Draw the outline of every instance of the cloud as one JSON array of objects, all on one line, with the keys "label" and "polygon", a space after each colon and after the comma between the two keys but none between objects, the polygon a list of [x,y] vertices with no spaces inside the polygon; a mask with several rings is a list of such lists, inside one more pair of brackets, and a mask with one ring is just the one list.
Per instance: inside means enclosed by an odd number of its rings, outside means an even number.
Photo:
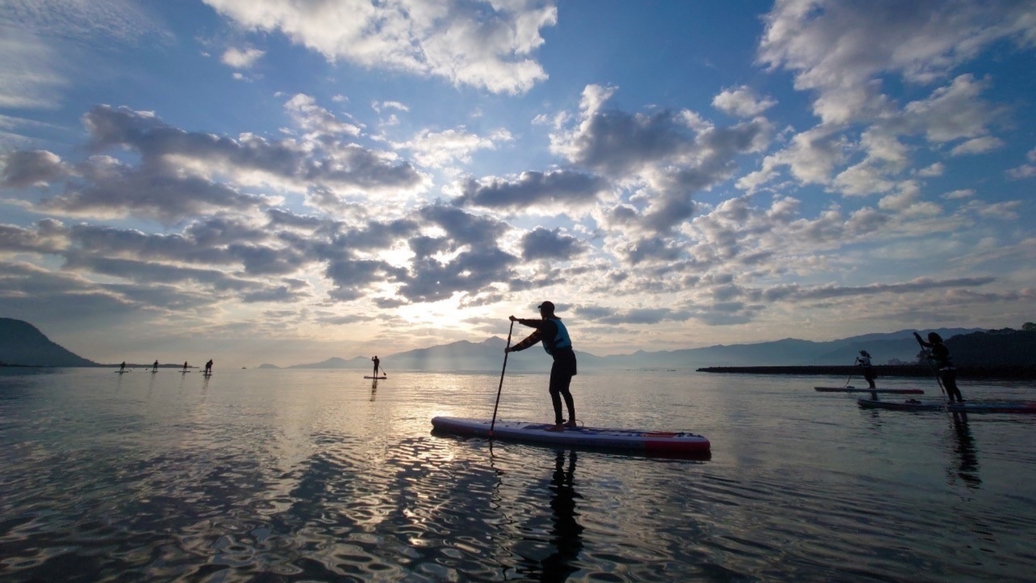
[{"label": "cloud", "polygon": [[745,85],[730,89],[725,89],[713,98],[712,105],[718,109],[731,115],[744,118],[750,118],[758,115],[776,104],[775,100],[767,98],[757,98],[752,90]]},{"label": "cloud", "polygon": [[0,108],[9,109],[51,109],[59,106],[62,91],[69,83],[67,75],[60,71],[60,59],[57,52],[42,39],[27,33],[19,27],[6,24],[0,19],[0,53],[3,57],[0,61]]},{"label": "cloud", "polygon": [[9,252],[19,253],[26,252],[45,254],[56,254],[67,248],[69,244],[67,228],[60,222],[52,219],[43,219],[35,224],[35,229],[24,228],[13,225],[0,224],[0,253]]},{"label": "cloud", "polygon": [[585,244],[574,237],[562,234],[559,229],[549,230],[541,227],[537,227],[522,238],[522,258],[527,261],[542,259],[548,259],[569,260],[580,253],[585,249]]},{"label": "cloud", "polygon": [[[306,132],[303,143],[293,139],[270,141],[248,133],[236,138],[181,130],[165,123],[153,113],[98,105],[82,118],[91,138],[87,147],[96,154],[81,163],[72,166],[47,151],[17,151],[3,156],[2,189],[65,182],[63,191],[43,199],[38,208],[50,212],[82,216],[115,217],[131,215],[172,222],[223,209],[245,211],[278,202],[278,197],[249,193],[251,187],[272,186],[275,191],[309,191],[318,204],[322,200],[341,211],[346,195],[380,193],[397,196],[424,188],[426,179],[407,162],[399,162],[393,154],[370,150],[349,141],[360,131],[358,127],[338,120],[307,96],[295,95],[285,107]],[[134,152],[140,160],[132,164],[102,153]]]},{"label": "cloud", "polygon": [[1010,178],[1017,179],[1036,177],[1036,149],[1032,149],[1025,155],[1029,163],[1008,170],[1007,174]]},{"label": "cloud", "polygon": [[22,30],[27,30],[42,36],[58,38],[97,39],[107,44],[114,40],[122,42],[132,42],[147,37],[168,38],[167,34],[154,18],[138,3],[131,0],[91,0],[87,2],[63,0],[5,0],[0,6],[0,26],[11,24]]},{"label": "cloud", "polygon": [[34,151],[16,151],[6,154],[0,154],[0,164],[3,168],[0,172],[0,187],[15,188],[22,188],[32,186],[45,186],[66,177],[70,172],[69,168],[64,164],[59,156],[48,151],[38,150]]},{"label": "cloud", "polygon": [[412,152],[416,162],[426,167],[443,168],[456,161],[467,163],[471,161],[471,155],[480,150],[495,150],[499,142],[507,142],[515,140],[507,130],[501,129],[493,132],[488,136],[481,136],[468,132],[464,127],[438,132],[424,129],[408,141],[394,146],[398,149],[405,149]]},{"label": "cloud", "polygon": [[941,195],[941,198],[948,200],[958,200],[970,198],[975,195],[975,191],[972,189],[960,189],[951,191]]},{"label": "cloud", "polygon": [[239,49],[235,47],[231,47],[225,51],[220,60],[224,64],[236,69],[247,69],[252,68],[257,61],[266,53],[261,50],[253,48]]},{"label": "cloud", "polygon": [[918,278],[907,282],[890,284],[873,284],[862,286],[842,286],[831,284],[809,287],[801,287],[794,284],[762,290],[747,290],[746,295],[756,301],[762,300],[773,301],[780,299],[786,301],[808,301],[867,296],[882,294],[915,294],[940,289],[970,288],[987,285],[997,280],[992,277],[972,277],[938,280],[927,278]]},{"label": "cloud", "polygon": [[523,93],[548,77],[541,66],[529,56],[544,42],[539,30],[557,23],[557,10],[551,3],[534,1],[429,3],[410,0],[388,3],[359,0],[303,4],[286,3],[273,0],[204,0],[208,4],[243,28],[281,32],[294,42],[323,55],[328,61],[345,60],[370,68],[385,68],[444,78],[453,84],[474,86],[496,93]]},{"label": "cloud", "polygon": [[951,155],[956,156],[985,153],[1002,147],[1006,144],[998,138],[990,136],[985,136],[968,140],[954,147],[951,151]]},{"label": "cloud", "polygon": [[1030,29],[1036,10],[1030,3],[1003,1],[981,2],[924,0],[906,3],[890,1],[868,2],[806,0],[778,2],[766,17],[766,28],[759,49],[759,62],[772,68],[782,67],[795,73],[795,89],[815,91],[814,113],[825,123],[844,123],[861,117],[874,119],[888,108],[888,100],[880,91],[880,84],[871,82],[884,74],[897,74],[911,84],[926,84],[946,77],[955,67],[976,57],[984,49],[997,41],[1009,40],[1021,47],[1032,47],[1036,39]]},{"label": "cloud", "polygon": [[589,85],[584,89],[579,118],[574,118],[575,127],[566,127],[564,119],[551,136],[551,149],[576,166],[587,168],[616,182],[631,185],[641,185],[645,188],[619,209],[611,218],[648,236],[664,234],[691,216],[693,209],[692,195],[707,190],[731,177],[736,170],[735,157],[746,153],[762,151],[768,142],[771,129],[769,122],[761,117],[726,128],[712,126],[694,112],[665,110],[639,114],[603,108],[615,89]]},{"label": "cloud", "polygon": [[524,209],[541,205],[555,205],[568,208],[577,208],[593,203],[599,196],[610,188],[609,182],[601,177],[569,170],[557,170],[544,173],[533,171],[523,172],[516,179],[510,180],[494,178],[470,179],[461,186],[462,194],[455,202],[463,206],[474,206],[497,209]]}]

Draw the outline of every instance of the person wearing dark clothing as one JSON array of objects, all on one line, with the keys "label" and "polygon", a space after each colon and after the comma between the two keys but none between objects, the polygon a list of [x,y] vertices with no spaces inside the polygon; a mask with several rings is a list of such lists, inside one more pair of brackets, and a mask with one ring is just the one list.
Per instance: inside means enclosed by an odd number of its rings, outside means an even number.
[{"label": "person wearing dark clothing", "polygon": [[379,375],[380,363],[380,359],[376,355],[371,359],[373,362],[373,377],[378,377]]},{"label": "person wearing dark clothing", "polygon": [[158,370],[159,365],[159,361],[157,360],[153,363],[152,370],[153,372],[157,372]]},{"label": "person wearing dark clothing", "polygon": [[928,342],[924,341],[918,333],[914,331],[914,336],[919,344],[927,350],[927,356],[937,370],[949,402],[953,403],[955,399],[959,404],[964,402],[962,395],[956,384],[956,372],[950,357],[949,350],[943,342],[942,338],[935,332],[928,333]]},{"label": "person wearing dark clothing", "polygon": [[[532,334],[512,347],[506,348],[504,352],[515,352],[523,350],[541,341],[546,352],[551,355],[554,361],[550,372],[549,389],[555,414],[555,424],[552,430],[563,431],[566,426],[572,428],[577,428],[574,401],[570,391],[571,378],[577,374],[577,365],[571,341],[566,327],[554,313],[555,307],[553,303],[546,301],[538,306],[542,319],[519,319],[512,315],[510,320],[536,329]],[[562,418],[562,396],[569,412],[569,418],[567,422]]]},{"label": "person wearing dark clothing", "polygon": [[871,361],[871,357],[867,351],[861,350],[855,364],[861,366],[864,378],[868,383],[870,389],[876,389],[875,382],[874,383],[876,376]]},{"label": "person wearing dark clothing", "polygon": [[204,374],[208,375],[212,375],[213,360],[211,359],[205,364]]}]

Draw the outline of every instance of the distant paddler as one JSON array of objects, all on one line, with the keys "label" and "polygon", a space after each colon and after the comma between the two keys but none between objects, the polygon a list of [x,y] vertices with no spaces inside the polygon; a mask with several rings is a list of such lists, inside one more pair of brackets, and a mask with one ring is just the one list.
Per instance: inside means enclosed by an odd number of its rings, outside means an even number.
[{"label": "distant paddler", "polygon": [[211,358],[206,364],[205,366],[204,373],[206,375],[211,375],[212,373],[213,361]]},{"label": "distant paddler", "polygon": [[152,372],[154,373],[158,372],[159,362],[157,359],[156,361],[154,361],[152,368]]},{"label": "distant paddler", "polygon": [[858,357],[856,358],[855,365],[861,366],[862,368],[864,379],[869,383],[869,388],[874,389],[876,388],[874,380],[875,381],[876,376],[872,365],[871,356],[866,350],[861,350]]},{"label": "distant paddler", "polygon": [[373,376],[375,379],[379,377],[380,364],[380,360],[376,354],[372,359],[373,365]]},{"label": "distant paddler", "polygon": [[188,363],[186,360],[183,365],[183,368],[182,372],[185,373],[189,372],[188,369]]},{"label": "distant paddler", "polygon": [[120,366],[120,368],[119,372],[126,372],[126,363],[127,362],[123,361]]}]

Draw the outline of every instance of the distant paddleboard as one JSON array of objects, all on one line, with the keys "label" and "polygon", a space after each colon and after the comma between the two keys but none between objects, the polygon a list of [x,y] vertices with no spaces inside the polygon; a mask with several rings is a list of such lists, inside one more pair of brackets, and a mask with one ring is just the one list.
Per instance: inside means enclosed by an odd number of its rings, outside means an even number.
[{"label": "distant paddleboard", "polygon": [[371,379],[380,380],[387,379],[387,376],[376,376],[378,377],[370,376],[365,376],[362,378],[367,379]]},{"label": "distant paddleboard", "polygon": [[834,392],[857,393],[869,393],[892,394],[924,394],[923,389],[879,389],[857,388],[850,386],[845,387],[814,387],[817,392]]},{"label": "distant paddleboard", "polygon": [[[571,446],[610,450],[655,456],[697,457],[704,458],[710,456],[710,441],[703,436],[687,432],[663,432],[636,430],[596,428],[589,427],[567,428],[563,431],[550,431],[553,425],[516,421],[498,421],[492,431],[493,439],[516,441],[551,446]],[[491,421],[439,416],[432,419],[433,428],[439,432],[463,436],[489,437]]]},{"label": "distant paddleboard", "polygon": [[181,374],[187,374],[192,372],[193,371],[189,371],[185,370],[186,371],[181,371]]},{"label": "distant paddleboard", "polygon": [[871,399],[858,399],[859,406],[865,408],[907,411],[938,411],[972,413],[1011,413],[1036,414],[1036,402],[1012,402],[1008,401],[998,402],[991,401],[977,402],[953,403],[930,401],[924,402],[912,399],[905,401],[883,401]]},{"label": "distant paddleboard", "polygon": [[116,374],[120,374],[132,372],[133,371],[127,370],[119,370],[115,371],[112,372],[115,372]]}]

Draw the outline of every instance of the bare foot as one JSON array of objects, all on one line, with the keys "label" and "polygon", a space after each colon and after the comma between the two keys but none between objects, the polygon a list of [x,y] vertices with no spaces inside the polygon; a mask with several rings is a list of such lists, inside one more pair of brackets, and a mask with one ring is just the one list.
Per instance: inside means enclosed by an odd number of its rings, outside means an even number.
[{"label": "bare foot", "polygon": [[546,427],[546,430],[549,431],[561,432],[564,431],[564,425],[562,424],[557,424],[555,425]]}]

